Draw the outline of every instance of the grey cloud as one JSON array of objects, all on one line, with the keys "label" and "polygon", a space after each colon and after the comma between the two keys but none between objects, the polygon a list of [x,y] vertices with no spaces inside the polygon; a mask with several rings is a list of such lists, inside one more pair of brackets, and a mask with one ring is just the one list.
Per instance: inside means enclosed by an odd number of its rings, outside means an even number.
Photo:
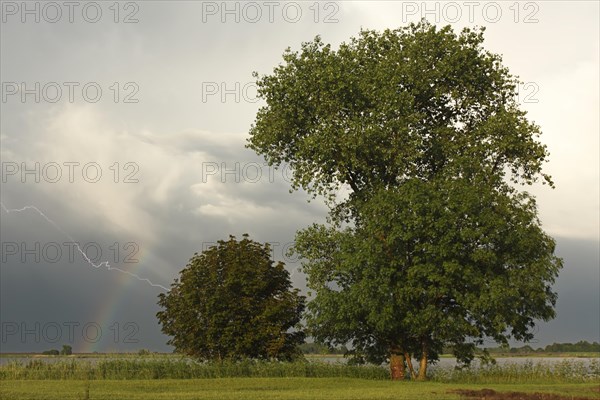
[{"label": "grey cloud", "polygon": [[[295,49],[318,34],[334,45],[358,33],[359,29],[401,26],[397,7],[381,4],[340,3],[337,24],[314,23],[307,3],[302,3],[305,18],[294,24],[278,18],[274,23],[222,22],[216,17],[202,23],[201,2],[139,2],[138,24],[114,24],[109,18],[97,23],[23,24],[12,20],[2,24],[2,82],[97,82],[103,89],[103,98],[95,104],[78,98],[71,104],[63,98],[56,103],[27,101],[22,103],[18,94],[0,103],[1,162],[99,162],[107,179],[111,177],[113,163],[135,162],[139,167],[139,184],[114,183],[110,179],[91,184],[80,179],[73,183],[23,182],[12,176],[1,184],[1,200],[9,209],[35,204],[77,241],[99,243],[105,248],[116,242],[138,242],[141,256],[137,265],[114,264],[167,287],[191,257],[205,243],[248,232],[256,240],[281,243],[293,242],[294,232],[316,221],[323,222],[327,211],[320,200],[307,203],[308,195],[302,191],[289,194],[289,183],[277,170],[272,181],[261,157],[244,148],[249,128],[261,103],[228,95],[223,103],[219,94],[202,99],[203,83],[242,85],[252,80],[251,72],[268,73],[281,61],[281,54],[288,45]],[[133,350],[143,347],[168,350],[155,318],[157,289],[118,272],[90,266],[84,262],[30,263],[12,257],[0,266],[1,321],[84,322],[101,317],[105,336],[96,344],[77,342],[74,349],[108,349]],[[566,266],[556,285],[559,295],[557,320],[539,326],[539,343],[598,338],[599,291],[597,234],[589,230],[587,210],[595,198],[581,198],[571,185],[553,192],[539,191],[538,200],[546,223],[556,232],[581,232],[579,238],[558,236],[559,254],[564,256]],[[488,27],[494,51],[503,52],[519,66],[527,65],[528,80],[544,83],[535,113],[537,122],[550,121],[545,128],[555,149],[572,148],[552,168],[576,178],[574,166],[580,158],[598,162],[598,152],[583,136],[597,135],[597,125],[581,119],[578,136],[552,131],[556,95],[562,99],[567,82],[587,80],[583,72],[574,78],[562,65],[554,67],[556,54],[568,51],[575,61],[588,60],[597,70],[598,60],[589,60],[589,48],[597,48],[597,21],[569,34],[580,46],[560,42],[555,52],[534,62],[521,56],[556,31],[557,7],[567,7],[563,20],[565,26],[584,26],[569,5],[552,6],[539,24],[513,26],[510,21]],[[65,236],[32,211],[10,214],[0,211],[2,242],[48,243],[66,241]],[[139,327],[139,343],[113,343],[109,323],[135,322]],[[132,81],[139,85],[138,103],[113,102],[110,86],[118,81],[122,101],[123,84]],[[262,165],[262,178],[257,182],[230,174],[221,177],[222,162],[228,168]],[[13,341],[1,343],[2,351],[38,351],[57,346],[53,344]],[[581,105],[580,114],[592,110],[598,92],[596,83],[577,87],[590,100]],[[304,276],[294,271],[298,264],[288,263],[296,287],[305,288]],[[504,37],[517,28],[523,33],[519,47]],[[569,109],[560,109],[566,122],[580,115]],[[218,166],[217,174],[203,174],[202,165]],[[586,171],[590,182],[598,182],[598,169]],[[553,207],[557,202],[572,213],[565,217]],[[551,86],[555,76],[561,77],[560,86]],[[274,257],[285,259],[278,248]]]}]

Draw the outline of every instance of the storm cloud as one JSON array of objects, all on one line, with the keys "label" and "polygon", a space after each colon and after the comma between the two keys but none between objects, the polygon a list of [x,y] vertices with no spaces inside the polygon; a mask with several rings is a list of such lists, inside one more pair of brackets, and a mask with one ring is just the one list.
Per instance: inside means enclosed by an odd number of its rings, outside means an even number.
[{"label": "storm cloud", "polygon": [[503,62],[523,80],[519,97],[530,118],[540,125],[551,155],[546,169],[555,178],[556,190],[544,186],[525,188],[536,195],[543,227],[555,238],[566,265],[555,286],[559,294],[556,320],[538,325],[538,345],[561,341],[600,340],[599,203],[598,3],[535,2],[536,7],[514,11],[508,3],[483,3],[473,9],[464,4],[432,3],[426,11],[420,2],[280,2],[174,2],[143,2],[99,3],[96,10],[78,2],[70,21],[69,10],[58,1],[61,17],[41,2],[2,2],[1,57],[0,157],[2,162],[1,217],[0,319],[2,323],[1,351],[40,351],[71,343],[75,351],[140,350],[170,351],[155,317],[157,295],[171,284],[193,254],[222,238],[249,233],[254,240],[273,243],[275,258],[286,262],[296,286],[305,290],[305,277],[296,270],[300,264],[284,255],[298,229],[325,220],[328,208],[302,191],[290,192],[289,169],[268,167],[262,158],[245,148],[248,132],[259,106],[251,72],[268,73],[279,63],[286,47],[296,48],[318,35],[335,46],[364,29],[394,28],[425,17],[437,25],[486,26],[486,49],[504,55]]}]

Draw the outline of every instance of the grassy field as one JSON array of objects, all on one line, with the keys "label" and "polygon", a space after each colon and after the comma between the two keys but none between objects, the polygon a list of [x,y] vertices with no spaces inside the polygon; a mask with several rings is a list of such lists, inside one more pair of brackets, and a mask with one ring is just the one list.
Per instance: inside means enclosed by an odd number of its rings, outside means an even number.
[{"label": "grassy field", "polygon": [[[376,366],[355,366],[317,362],[301,362],[287,363],[248,361],[233,363],[198,363],[175,357],[151,356],[135,358],[103,358],[92,362],[84,359],[65,359],[48,362],[34,358],[24,362],[12,362],[0,367],[0,399],[251,399],[415,399],[564,400],[600,399],[600,364],[597,359],[588,362],[567,360],[554,364],[530,363],[492,365],[459,371],[453,368],[432,368],[429,382],[390,382],[387,368]],[[474,398],[457,395],[456,390],[485,391]]]},{"label": "grassy field", "polygon": [[[13,361],[0,367],[0,379],[5,380],[134,380],[157,379],[200,379],[223,378],[353,378],[379,380],[388,380],[390,371],[385,367],[372,365],[357,366],[337,363],[311,362],[304,361],[292,362],[271,362],[247,360],[238,362],[202,363],[183,358],[160,357],[122,358],[107,358],[91,362],[84,359],[59,359],[49,362],[34,358],[27,361]],[[533,362],[511,363],[496,365],[475,366],[460,371],[452,367],[432,367],[429,376],[433,381],[447,383],[453,382],[475,384],[485,383],[512,384],[539,383],[579,383],[600,382],[600,361],[596,359],[585,361],[566,359],[556,363]]]},{"label": "grassy field", "polygon": [[278,399],[410,399],[465,399],[452,391],[459,389],[469,389],[473,390],[492,389],[498,392],[551,393],[561,395],[568,399],[575,397],[594,399],[600,399],[598,384],[548,384],[544,385],[522,384],[515,385],[489,384],[472,385],[466,384],[450,384],[434,382],[401,382],[379,381],[349,378],[217,378],[219,379],[166,380],[109,380],[91,381],[71,380],[67,381],[51,380],[4,380],[0,386],[0,399],[42,399],[46,400],[73,399],[219,399],[251,400]]}]

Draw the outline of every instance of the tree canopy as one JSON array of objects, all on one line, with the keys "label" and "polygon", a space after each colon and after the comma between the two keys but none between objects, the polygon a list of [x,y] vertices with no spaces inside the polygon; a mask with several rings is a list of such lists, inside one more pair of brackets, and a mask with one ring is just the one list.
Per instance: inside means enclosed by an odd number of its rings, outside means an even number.
[{"label": "tree canopy", "polygon": [[[501,57],[483,49],[484,30],[465,29],[457,35],[449,26],[439,29],[425,21],[395,30],[364,31],[335,50],[318,37],[302,45],[300,52],[286,51],[272,74],[258,77],[258,95],[267,103],[260,109],[251,130],[248,146],[264,156],[270,164],[289,163],[293,171],[292,188],[303,188],[314,196],[323,195],[331,207],[330,226],[315,225],[297,233],[295,251],[302,257],[310,289],[316,294],[309,304],[308,322],[314,337],[329,345],[351,343],[355,357],[372,361],[390,360],[393,378],[403,379],[406,367],[416,377],[411,358],[420,358],[419,378],[425,378],[427,363],[436,359],[443,346],[451,345],[460,361],[470,363],[476,346],[488,337],[504,344],[509,338],[530,340],[535,320],[553,318],[556,295],[550,289],[562,264],[554,254],[555,243],[541,228],[534,196],[518,189],[516,184],[553,183],[541,169],[549,154],[539,139],[540,128],[528,120],[516,101],[518,80],[501,64]],[[340,199],[338,189],[347,188],[348,196]]]},{"label": "tree canopy", "polygon": [[304,306],[304,297],[299,295],[297,289],[292,290],[289,275],[282,262],[275,263],[270,257],[270,247],[253,241],[245,235],[240,241],[231,235],[228,241],[222,241],[200,254],[195,254],[172,285],[169,292],[160,294],[158,304],[164,309],[158,312],[157,316],[165,334],[172,336],[168,343],[174,346],[176,351],[204,360],[234,360],[246,358],[289,360],[299,355],[298,345],[304,341],[304,333],[294,329],[299,323]]},{"label": "tree canopy", "polygon": [[367,195],[374,188],[396,186],[411,178],[429,179],[440,174],[470,178],[476,175],[487,175],[490,179],[503,177],[508,169],[515,181],[532,183],[541,175],[546,182],[551,183],[550,177],[540,172],[547,155],[546,147],[536,140],[540,128],[527,120],[515,101],[518,81],[501,63],[501,57],[482,49],[484,28],[478,31],[465,29],[457,36],[448,25],[440,30],[424,21],[404,28],[382,32],[366,31],[334,50],[319,37],[302,45],[301,52],[286,51],[283,56],[284,63],[274,69],[273,74],[260,77],[257,82],[258,94],[268,104],[259,110],[250,132],[249,147],[261,154],[272,164],[289,163],[293,171],[293,188],[302,187],[313,194],[331,195],[344,185],[351,188],[352,196]]}]

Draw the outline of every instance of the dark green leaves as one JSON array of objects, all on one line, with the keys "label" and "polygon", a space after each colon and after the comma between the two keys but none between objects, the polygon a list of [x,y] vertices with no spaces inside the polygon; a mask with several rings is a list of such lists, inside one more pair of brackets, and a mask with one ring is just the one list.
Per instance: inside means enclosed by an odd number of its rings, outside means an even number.
[{"label": "dark green leaves", "polygon": [[[335,50],[318,38],[303,45],[298,52],[286,51],[282,63],[269,75],[258,77],[259,95],[266,101],[250,131],[249,146],[273,164],[289,163],[293,171],[293,189],[303,188],[313,195],[323,195],[331,208],[329,227],[315,225],[298,233],[295,250],[303,259],[310,289],[316,294],[308,307],[310,334],[330,345],[352,343],[357,358],[380,362],[391,351],[434,359],[444,346],[452,345],[459,359],[468,363],[473,357],[474,346],[488,337],[503,343],[510,338],[531,339],[534,320],[553,318],[556,295],[550,290],[562,263],[554,254],[554,241],[542,231],[533,197],[516,189],[514,184],[553,183],[541,170],[548,157],[546,147],[537,140],[541,129],[528,119],[515,100],[518,81],[501,62],[501,57],[483,49],[483,30],[465,29],[457,34],[449,27],[438,28],[425,22],[382,32],[364,31]],[[337,199],[338,189],[349,188],[349,198]]]},{"label": "dark green leaves", "polygon": [[[539,228],[536,205],[527,194],[521,194],[507,187],[500,191],[489,185],[472,186],[466,179],[425,181],[413,178],[400,186],[373,192],[368,201],[354,205],[359,216],[354,226],[341,231],[316,225],[298,233],[295,251],[303,258],[309,286],[317,294],[309,305],[308,321],[311,333],[324,342],[334,344],[348,341],[372,358],[383,357],[393,344],[413,353],[425,336],[432,349],[450,345],[457,349],[461,358],[469,360],[466,343],[491,338],[503,343],[510,335],[518,340],[531,339],[534,319],[551,319],[556,298],[551,288],[563,262],[553,255],[555,242]],[[374,337],[379,346],[387,344],[382,354],[381,348],[370,345]]]},{"label": "dark green leaves", "polygon": [[157,313],[163,332],[173,337],[168,343],[175,346],[176,351],[205,360],[217,360],[246,358],[279,359],[289,359],[298,355],[297,345],[303,342],[304,333],[291,331],[299,322],[304,306],[304,297],[298,295],[298,290],[292,290],[289,275],[282,262],[275,264],[270,258],[269,245],[262,245],[246,238],[238,242],[233,236],[227,241],[219,241],[218,245],[194,256],[181,274],[181,278],[172,284],[170,292],[159,296],[159,304],[164,310]]},{"label": "dark green leaves", "polygon": [[514,102],[517,80],[501,65],[499,56],[482,50],[483,32],[465,30],[458,36],[448,27],[439,30],[425,22],[381,33],[366,31],[334,51],[317,37],[313,42],[304,43],[300,52],[286,52],[283,63],[272,74],[258,78],[259,95],[268,103],[259,112],[252,128],[248,146],[264,156],[272,164],[290,163],[294,171],[293,187],[302,187],[315,194],[331,196],[340,185],[348,185],[356,195],[379,185],[395,185],[412,176],[428,179],[447,171],[468,176],[483,173],[502,174],[506,166],[512,170],[514,178],[530,184],[534,180],[547,156],[545,147],[534,140],[539,129],[526,121]]}]

